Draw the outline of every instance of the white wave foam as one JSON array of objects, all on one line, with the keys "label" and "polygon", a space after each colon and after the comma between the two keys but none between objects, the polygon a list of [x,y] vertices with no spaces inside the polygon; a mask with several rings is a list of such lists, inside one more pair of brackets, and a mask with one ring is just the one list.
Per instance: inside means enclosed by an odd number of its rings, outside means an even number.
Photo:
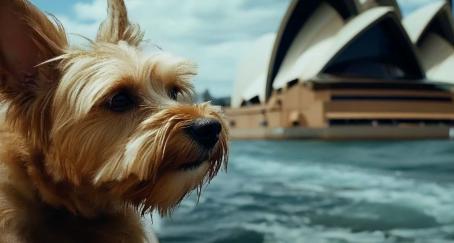
[{"label": "white wave foam", "polygon": [[425,180],[416,180],[411,178],[405,177],[398,173],[386,172],[377,170],[365,169],[346,165],[326,164],[305,161],[288,163],[283,164],[278,162],[269,160],[270,161],[251,161],[248,163],[240,163],[234,164],[236,170],[246,172],[252,178],[256,178],[257,183],[265,183],[265,185],[274,182],[279,182],[285,184],[286,189],[299,190],[303,192],[330,193],[334,197],[344,198],[354,201],[360,201],[401,205],[419,210],[430,216],[434,217],[439,223],[444,224],[454,223],[454,185],[450,184],[442,184]]}]

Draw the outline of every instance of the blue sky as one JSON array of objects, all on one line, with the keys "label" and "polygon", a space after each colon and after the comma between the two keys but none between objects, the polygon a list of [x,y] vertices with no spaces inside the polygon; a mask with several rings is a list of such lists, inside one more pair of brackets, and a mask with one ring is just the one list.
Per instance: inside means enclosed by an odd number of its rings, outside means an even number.
[{"label": "blue sky", "polygon": [[[208,89],[216,96],[226,96],[231,94],[237,66],[242,57],[252,46],[255,40],[259,37],[276,31],[283,15],[290,1],[286,0],[126,0],[130,17],[133,22],[139,23],[146,33],[145,37],[149,42],[157,45],[168,51],[194,60],[199,65],[199,74],[194,81],[197,91]],[[54,15],[62,21],[69,33],[77,33],[91,38],[95,36],[99,23],[105,16],[106,0],[30,0],[41,9]],[[398,0],[405,15],[426,4],[437,0]],[[83,41],[74,36],[70,39],[77,43]]]}]

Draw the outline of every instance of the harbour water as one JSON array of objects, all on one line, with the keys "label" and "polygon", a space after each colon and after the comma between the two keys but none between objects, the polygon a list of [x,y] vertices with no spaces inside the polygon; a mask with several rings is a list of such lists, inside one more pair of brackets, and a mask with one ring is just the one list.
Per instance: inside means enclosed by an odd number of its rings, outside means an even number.
[{"label": "harbour water", "polygon": [[171,218],[154,219],[154,226],[162,243],[308,243],[328,242],[339,243],[356,242],[360,243],[377,242],[454,242],[454,141],[344,142],[299,141],[244,141],[232,143],[228,173],[221,173],[204,191],[198,203],[195,196],[187,197]]}]

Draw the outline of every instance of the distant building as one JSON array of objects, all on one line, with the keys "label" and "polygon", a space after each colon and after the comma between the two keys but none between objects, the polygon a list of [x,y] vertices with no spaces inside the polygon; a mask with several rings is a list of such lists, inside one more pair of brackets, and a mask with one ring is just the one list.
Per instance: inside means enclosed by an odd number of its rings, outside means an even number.
[{"label": "distant building", "polygon": [[453,20],[449,4],[445,2],[434,3],[403,19],[398,4],[393,0],[293,0],[276,35],[270,34],[259,39],[252,50],[245,58],[236,78],[231,108],[227,109],[232,137],[237,138],[410,138],[449,137],[450,127],[454,125],[454,104],[451,90],[454,80],[453,44],[454,39]]},{"label": "distant building", "polygon": [[231,104],[231,97],[214,97],[210,94],[209,90],[206,90],[201,93],[202,94],[197,94],[195,95],[197,96],[192,99],[198,103],[205,102],[211,102],[212,105],[225,107],[229,107]]}]

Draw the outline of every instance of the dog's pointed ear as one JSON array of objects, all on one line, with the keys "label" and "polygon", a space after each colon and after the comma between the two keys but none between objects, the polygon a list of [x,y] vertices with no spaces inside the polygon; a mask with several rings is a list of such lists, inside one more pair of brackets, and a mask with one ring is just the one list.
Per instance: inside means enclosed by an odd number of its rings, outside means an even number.
[{"label": "dog's pointed ear", "polygon": [[23,93],[31,90],[30,86],[36,87],[40,81],[50,82],[52,80],[41,80],[41,77],[50,77],[55,76],[55,70],[50,70],[49,64],[42,67],[36,66],[43,62],[62,54],[68,43],[63,27],[58,21],[52,22],[47,16],[26,0],[7,0],[0,3],[0,92],[10,98],[16,97],[19,93]]},{"label": "dog's pointed ear", "polygon": [[97,34],[97,41],[107,42],[112,43],[117,43],[120,41],[125,41],[131,45],[135,46],[139,45],[143,38],[144,34],[140,29],[138,25],[130,23],[128,18],[127,11],[125,4],[123,0],[108,0],[108,13],[107,17],[101,24]]}]

